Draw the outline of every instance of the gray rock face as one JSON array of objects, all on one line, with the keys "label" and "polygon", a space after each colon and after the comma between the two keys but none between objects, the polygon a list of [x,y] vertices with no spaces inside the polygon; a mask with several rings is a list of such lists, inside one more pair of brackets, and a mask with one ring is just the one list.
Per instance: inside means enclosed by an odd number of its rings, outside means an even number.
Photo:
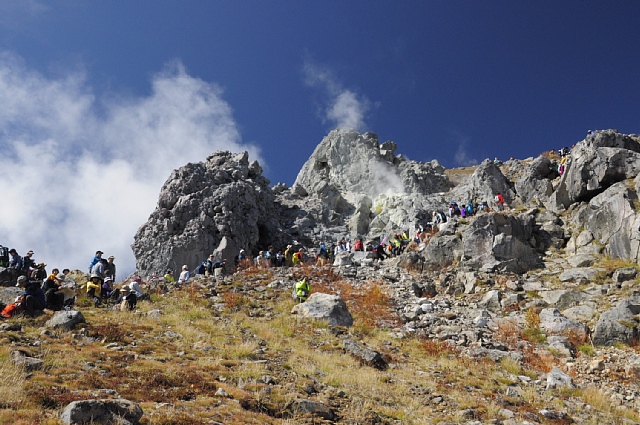
[{"label": "gray rock face", "polygon": [[262,169],[256,161],[249,163],[247,153],[233,154],[229,152],[214,152],[205,162],[188,164],[173,172],[161,190],[157,206],[147,222],[137,231],[132,248],[136,257],[138,271],[145,274],[156,273],[162,275],[167,267],[178,271],[184,263],[192,270],[215,251],[221,256],[231,256],[230,262],[237,253],[232,251],[239,247],[251,250],[255,248],[266,249],[269,245],[280,241],[278,209],[267,179],[262,176]]},{"label": "gray rock face", "polygon": [[353,319],[344,302],[339,296],[320,293],[312,293],[306,301],[293,307],[292,314],[297,314],[301,317],[310,318],[318,320],[325,320],[332,326],[345,326],[349,327],[353,325]]},{"label": "gray rock face", "polygon": [[459,185],[450,191],[449,197],[453,200],[466,202],[467,199],[477,196],[479,200],[486,200],[493,210],[497,208],[494,198],[496,193],[501,193],[507,204],[511,204],[516,198],[516,194],[510,182],[502,173],[498,166],[488,159],[485,159],[477,168],[472,175],[467,178]]},{"label": "gray rock face", "polygon": [[143,415],[143,412],[139,405],[126,399],[114,399],[112,400],[89,400],[75,401],[71,403],[61,411],[60,416],[61,421],[65,424],[83,424],[98,423],[106,425],[133,425],[138,424]]},{"label": "gray rock face", "polygon": [[394,142],[379,143],[377,135],[373,133],[360,134],[355,131],[346,129],[337,129],[330,132],[316,148],[297,176],[294,187],[301,186],[306,193],[320,195],[329,200],[334,200],[334,205],[340,197],[350,203],[354,202],[356,197],[365,196],[374,198],[381,194],[426,194],[445,191],[450,188],[450,183],[444,173],[444,169],[436,161],[426,164],[407,162],[400,157],[394,156],[396,146]]},{"label": "gray rock face", "polygon": [[548,205],[553,211],[557,211],[568,208],[571,204],[580,201],[587,201],[613,184],[626,179],[636,177],[640,169],[640,144],[635,138],[621,134],[613,130],[598,131],[576,145],[571,153],[559,185],[551,197]]},{"label": "gray rock face", "polygon": [[638,323],[635,316],[640,313],[640,296],[636,295],[622,301],[616,306],[604,312],[600,317],[596,325],[592,336],[594,344],[603,345],[612,345],[618,342],[626,344],[637,339],[640,335],[638,328]]},{"label": "gray rock face", "polygon": [[497,213],[479,215],[463,234],[464,254],[463,261],[465,265],[476,269],[493,270],[504,270],[519,273],[525,272],[530,269],[540,267],[541,263],[539,254],[534,250],[528,242],[532,236],[533,228],[533,218],[527,215],[515,216]]},{"label": "gray rock face", "polygon": [[523,202],[527,202],[531,200],[537,200],[544,201],[550,196],[553,191],[552,180],[558,176],[558,174],[552,162],[548,158],[540,156],[528,165],[524,174],[515,181],[515,189],[518,196]]}]

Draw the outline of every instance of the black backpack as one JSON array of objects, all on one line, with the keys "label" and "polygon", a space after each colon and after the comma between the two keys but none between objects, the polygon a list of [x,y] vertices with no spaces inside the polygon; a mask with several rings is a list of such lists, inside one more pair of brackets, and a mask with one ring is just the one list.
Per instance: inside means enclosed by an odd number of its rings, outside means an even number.
[{"label": "black backpack", "polygon": [[0,245],[0,267],[8,267],[9,263],[9,249],[8,247],[4,247]]},{"label": "black backpack", "polygon": [[206,262],[204,262],[198,266],[195,271],[196,274],[201,274],[199,275],[205,274],[206,266]]}]

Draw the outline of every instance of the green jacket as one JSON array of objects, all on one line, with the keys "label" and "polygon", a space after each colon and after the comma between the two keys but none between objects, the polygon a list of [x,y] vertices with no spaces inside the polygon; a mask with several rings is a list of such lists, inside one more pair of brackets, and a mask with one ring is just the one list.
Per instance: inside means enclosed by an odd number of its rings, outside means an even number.
[{"label": "green jacket", "polygon": [[295,291],[297,298],[301,300],[302,301],[306,301],[306,300],[309,295],[311,291],[311,285],[306,281],[308,280],[304,279],[295,284]]}]

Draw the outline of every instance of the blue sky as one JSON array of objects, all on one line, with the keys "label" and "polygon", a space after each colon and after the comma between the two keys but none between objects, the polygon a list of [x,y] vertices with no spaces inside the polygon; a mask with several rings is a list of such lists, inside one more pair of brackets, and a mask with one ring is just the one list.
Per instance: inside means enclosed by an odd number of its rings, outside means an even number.
[{"label": "blue sky", "polygon": [[639,133],[640,65],[639,1],[566,1],[134,1],[0,1],[0,150],[0,164],[6,176],[0,188],[12,202],[0,204],[0,243],[36,252],[36,258],[56,266],[85,268],[96,249],[115,254],[123,269],[133,271],[133,257],[128,247],[135,232],[153,210],[161,185],[172,170],[218,149],[245,150],[260,161],[273,184],[280,181],[290,184],[315,147],[330,130],[340,125],[377,133],[381,141],[392,140],[399,144],[398,152],[418,161],[437,159],[448,168],[480,162],[485,158],[524,158],[580,141],[589,129],[616,128],[625,133]]}]

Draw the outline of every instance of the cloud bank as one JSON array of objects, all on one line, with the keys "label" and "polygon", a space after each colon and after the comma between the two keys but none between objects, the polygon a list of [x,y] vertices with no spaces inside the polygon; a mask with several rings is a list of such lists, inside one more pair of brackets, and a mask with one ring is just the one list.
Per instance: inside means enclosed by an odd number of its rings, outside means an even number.
[{"label": "cloud bank", "polygon": [[333,73],[327,68],[319,65],[308,59],[304,63],[304,81],[307,86],[321,88],[324,94],[326,105],[323,107],[320,115],[324,122],[329,122],[335,128],[347,128],[356,130],[362,133],[366,128],[365,117],[371,108],[371,103],[366,96],[357,94],[350,90],[344,88]]},{"label": "cloud bank", "polygon": [[160,188],[172,170],[190,162],[202,161],[214,150],[248,151],[253,159],[261,160],[257,146],[242,143],[230,106],[223,100],[220,87],[189,75],[177,60],[152,77],[150,94],[142,97],[123,97],[114,92],[100,98],[94,95],[84,72],[74,70],[61,77],[51,78],[26,67],[20,58],[10,53],[0,53],[0,162],[0,244],[16,248],[22,256],[30,249],[35,250],[35,261],[48,263],[48,267],[87,269],[90,260],[98,249],[116,257],[119,279],[135,270],[135,261],[130,246],[137,228],[145,222],[155,206]]}]

